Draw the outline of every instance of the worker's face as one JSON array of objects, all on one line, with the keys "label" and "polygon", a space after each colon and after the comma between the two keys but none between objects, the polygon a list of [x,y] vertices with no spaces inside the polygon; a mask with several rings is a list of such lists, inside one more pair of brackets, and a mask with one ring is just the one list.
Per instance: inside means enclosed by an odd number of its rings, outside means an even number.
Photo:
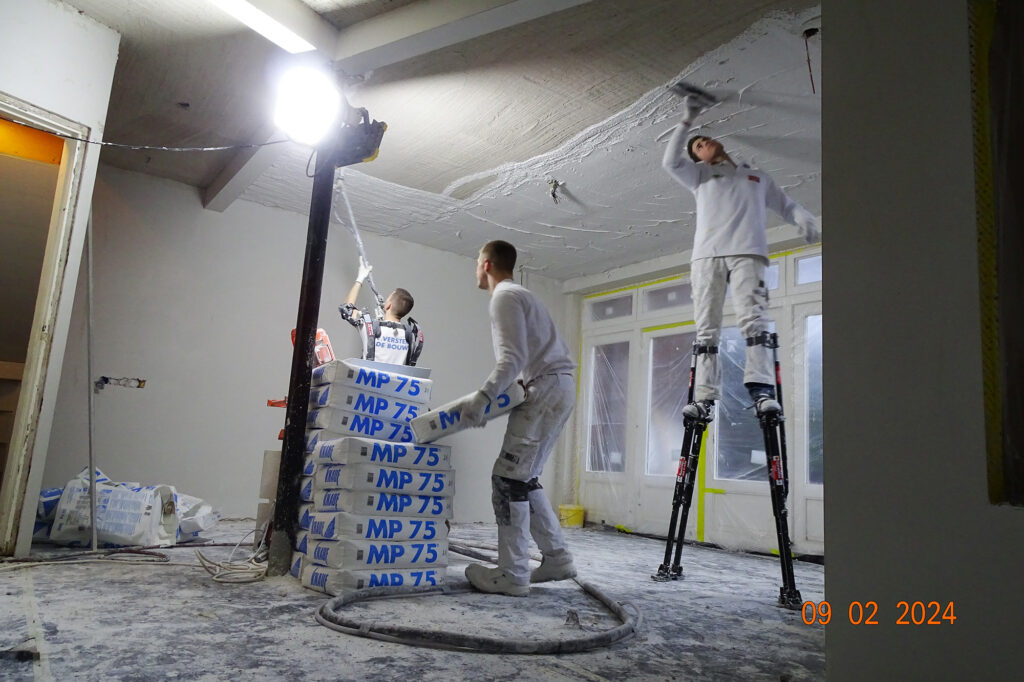
[{"label": "worker's face", "polygon": [[488,289],[488,283],[485,263],[489,263],[485,258],[482,252],[478,256],[476,268],[476,275],[477,285],[479,289]]},{"label": "worker's face", "polygon": [[723,146],[717,141],[707,137],[699,137],[692,148],[696,156],[705,163],[709,163],[723,152]]}]

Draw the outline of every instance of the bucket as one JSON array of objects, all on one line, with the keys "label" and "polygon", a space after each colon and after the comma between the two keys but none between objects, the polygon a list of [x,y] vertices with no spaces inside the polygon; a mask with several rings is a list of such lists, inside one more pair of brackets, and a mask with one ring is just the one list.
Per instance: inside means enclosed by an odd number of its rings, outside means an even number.
[{"label": "bucket", "polygon": [[577,505],[569,505],[563,504],[558,506],[558,512],[560,525],[566,528],[582,528],[584,523],[584,507]]}]

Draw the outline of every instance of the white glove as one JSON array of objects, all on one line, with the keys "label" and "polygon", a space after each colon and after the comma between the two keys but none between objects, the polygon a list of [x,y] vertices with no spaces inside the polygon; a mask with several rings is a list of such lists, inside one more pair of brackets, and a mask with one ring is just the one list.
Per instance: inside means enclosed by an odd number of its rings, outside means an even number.
[{"label": "white glove", "polygon": [[684,110],[683,123],[689,125],[703,112],[705,108],[701,100],[693,95],[689,95],[683,98],[683,104]]},{"label": "white glove", "polygon": [[362,284],[373,268],[360,256],[356,282]]},{"label": "white glove", "polygon": [[798,226],[803,237],[808,244],[813,244],[821,241],[821,232],[816,218],[811,213],[807,213],[798,219]]},{"label": "white glove", "polygon": [[460,421],[469,427],[475,428],[485,426],[486,420],[485,411],[491,401],[488,398],[483,392],[479,390],[472,394],[455,407],[460,413]]}]

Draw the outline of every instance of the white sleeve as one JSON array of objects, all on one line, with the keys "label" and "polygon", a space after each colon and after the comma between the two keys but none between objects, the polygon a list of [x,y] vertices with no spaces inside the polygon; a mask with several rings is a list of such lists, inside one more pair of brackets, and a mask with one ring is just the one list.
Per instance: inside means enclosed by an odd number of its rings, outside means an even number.
[{"label": "white sleeve", "polygon": [[820,230],[817,219],[806,209],[783,192],[770,177],[764,174],[767,181],[766,198],[766,205],[785,219],[788,223],[799,227],[801,235],[810,243],[820,240]]},{"label": "white sleeve", "polygon": [[492,331],[496,356],[496,364],[490,375],[480,390],[492,400],[511,385],[519,375],[526,364],[527,346],[525,315],[521,304],[514,295],[507,294],[494,296],[491,307]]},{"label": "white sleeve", "polygon": [[689,123],[684,121],[677,125],[667,145],[662,162],[663,168],[681,184],[694,192],[700,181],[700,173],[697,164],[692,161],[687,152],[688,133],[691,127]]}]

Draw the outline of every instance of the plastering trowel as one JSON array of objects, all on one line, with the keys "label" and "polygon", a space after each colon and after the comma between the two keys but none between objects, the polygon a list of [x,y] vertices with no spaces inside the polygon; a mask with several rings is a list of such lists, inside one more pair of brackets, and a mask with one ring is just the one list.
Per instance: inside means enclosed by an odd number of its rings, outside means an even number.
[{"label": "plastering trowel", "polygon": [[720,102],[720,98],[709,92],[684,80],[682,80],[667,88],[674,94],[680,97],[694,97],[698,105],[703,109],[709,108]]}]

